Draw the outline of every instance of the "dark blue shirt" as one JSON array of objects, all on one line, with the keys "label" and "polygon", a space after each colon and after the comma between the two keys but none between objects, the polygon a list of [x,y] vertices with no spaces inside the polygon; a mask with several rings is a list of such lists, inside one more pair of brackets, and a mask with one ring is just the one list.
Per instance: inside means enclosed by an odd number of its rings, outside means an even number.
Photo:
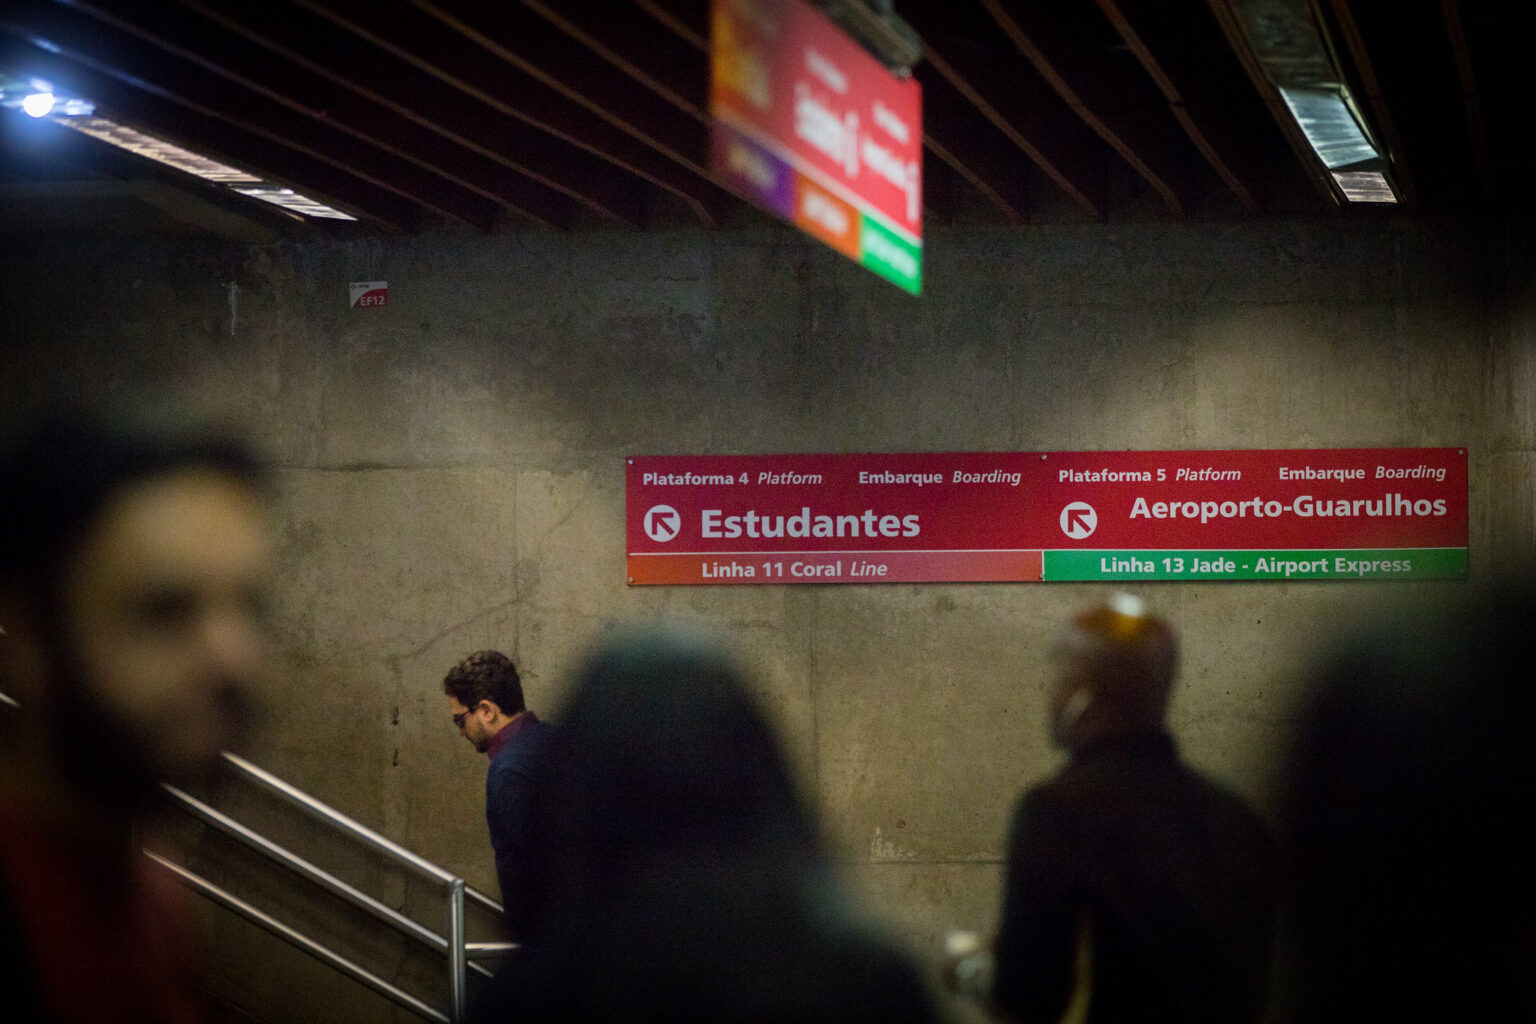
[{"label": "dark blue shirt", "polygon": [[532,839],[531,810],[531,789],[536,783],[543,759],[542,751],[555,729],[528,711],[519,715],[493,738],[487,750],[490,760],[486,788],[486,812],[499,886],[508,926],[514,939],[521,940],[525,937],[530,902],[526,883]]}]

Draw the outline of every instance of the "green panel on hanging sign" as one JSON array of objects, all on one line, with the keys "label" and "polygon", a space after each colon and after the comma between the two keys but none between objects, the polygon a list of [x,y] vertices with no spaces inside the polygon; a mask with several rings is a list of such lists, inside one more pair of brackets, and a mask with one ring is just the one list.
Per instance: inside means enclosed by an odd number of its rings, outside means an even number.
[{"label": "green panel on hanging sign", "polygon": [[861,265],[913,294],[922,294],[922,247],[907,240],[885,227],[866,213],[862,218],[860,237]]}]

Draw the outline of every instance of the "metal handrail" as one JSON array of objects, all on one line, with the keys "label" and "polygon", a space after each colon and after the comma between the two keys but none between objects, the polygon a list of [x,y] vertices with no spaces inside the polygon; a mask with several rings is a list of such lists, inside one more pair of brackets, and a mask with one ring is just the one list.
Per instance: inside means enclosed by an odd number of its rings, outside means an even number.
[{"label": "metal handrail", "polygon": [[502,904],[489,896],[482,891],[466,885],[465,894],[467,899],[478,904],[498,917],[504,915],[504,909]]},{"label": "metal handrail", "polygon": [[[448,954],[450,1009],[448,1016],[382,978],[182,866],[144,849],[145,856],[193,890],[242,916],[308,954],[430,1021],[452,1024],[464,1020],[467,1006],[466,975],[470,968],[484,975],[490,974],[478,961],[504,957],[519,947],[515,942],[467,942],[465,910],[466,898],[501,916],[503,905],[456,876],[237,755],[224,750],[222,756],[237,772],[307,813],[403,865],[447,887],[450,935],[442,936],[172,785],[162,783],[162,788],[179,807],[205,823],[229,835],[296,874],[381,919],[409,937]],[[0,705],[20,709],[20,702],[0,691]]]},{"label": "metal handrail", "polygon": [[[301,810],[415,871],[444,885],[448,896],[448,936],[445,941],[449,964],[450,1020],[456,1022],[464,1020],[467,1006],[466,975],[470,960],[466,946],[465,896],[498,913],[503,913],[501,904],[466,885],[463,879],[432,863],[283,780],[233,753],[224,750],[222,758],[240,773]],[[480,950],[476,959],[505,955],[505,951]],[[334,888],[336,893],[350,899],[341,888]],[[314,876],[318,885],[330,886]]]},{"label": "metal handrail", "polygon": [[[294,853],[172,785],[164,783],[160,786],[182,810],[329,892],[366,911],[405,934],[446,953],[448,946],[447,939]],[[478,963],[472,963],[469,967],[486,976],[491,973]]]},{"label": "metal handrail", "polygon": [[238,771],[312,816],[333,826],[394,859],[398,862],[446,885],[451,884],[457,876],[401,846],[283,780],[233,753],[224,750],[221,757]]},{"label": "metal handrail", "polygon": [[452,1024],[463,1017],[462,1009],[455,1000],[455,1016],[451,1018],[414,996],[230,893],[189,870],[146,849],[145,855],[194,891],[249,920],[304,952],[420,1016],[437,1024]]},{"label": "metal handrail", "polygon": [[504,942],[465,942],[466,957],[471,961],[503,958],[520,948],[518,943]]}]

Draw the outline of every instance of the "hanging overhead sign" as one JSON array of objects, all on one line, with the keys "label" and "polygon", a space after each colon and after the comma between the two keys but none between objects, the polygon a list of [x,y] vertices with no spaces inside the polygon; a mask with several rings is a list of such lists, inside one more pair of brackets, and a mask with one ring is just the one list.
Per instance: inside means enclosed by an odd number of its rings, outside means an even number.
[{"label": "hanging overhead sign", "polygon": [[917,295],[922,289],[922,138],[920,86],[913,80],[897,78],[805,0],[711,0],[711,171],[749,200],[788,221],[881,276]]},{"label": "hanging overhead sign", "polygon": [[1464,578],[1468,570],[1467,450],[1456,448],[723,456],[634,456],[626,465],[627,571],[629,584],[707,584],[1153,580],[1407,580]]}]

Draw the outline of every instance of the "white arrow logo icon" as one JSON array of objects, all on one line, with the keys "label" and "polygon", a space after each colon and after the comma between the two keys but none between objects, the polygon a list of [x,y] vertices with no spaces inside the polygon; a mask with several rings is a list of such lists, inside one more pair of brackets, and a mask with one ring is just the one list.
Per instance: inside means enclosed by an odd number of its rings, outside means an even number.
[{"label": "white arrow logo icon", "polygon": [[680,530],[681,518],[677,511],[670,506],[662,504],[652,507],[645,515],[643,526],[646,533],[653,541],[666,542],[675,538]]},{"label": "white arrow logo icon", "polygon": [[1096,528],[1097,517],[1094,509],[1085,502],[1071,502],[1063,508],[1059,520],[1062,531],[1071,539],[1080,540],[1090,536]]}]

